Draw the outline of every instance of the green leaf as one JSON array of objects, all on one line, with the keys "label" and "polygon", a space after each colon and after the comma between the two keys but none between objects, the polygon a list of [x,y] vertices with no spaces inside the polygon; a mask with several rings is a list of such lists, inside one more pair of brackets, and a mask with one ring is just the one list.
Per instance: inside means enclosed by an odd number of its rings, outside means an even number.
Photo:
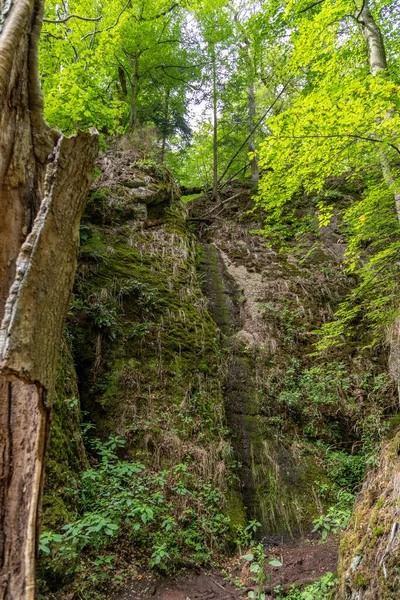
[{"label": "green leaf", "polygon": [[283,566],[283,563],[277,559],[275,558],[274,558],[269,561],[269,564],[274,567],[279,567]]}]

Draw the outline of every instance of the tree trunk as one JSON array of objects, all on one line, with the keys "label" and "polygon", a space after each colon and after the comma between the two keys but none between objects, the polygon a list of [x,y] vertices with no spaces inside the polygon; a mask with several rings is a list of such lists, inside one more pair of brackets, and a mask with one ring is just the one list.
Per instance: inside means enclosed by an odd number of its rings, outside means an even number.
[{"label": "tree trunk", "polygon": [[[373,76],[384,73],[387,69],[387,64],[385,47],[383,37],[379,27],[375,21],[368,5],[368,1],[365,1],[362,9],[356,17],[361,26],[363,35],[366,43],[368,55],[370,71]],[[393,174],[388,157],[383,150],[381,153],[381,163],[383,175],[388,185],[393,191],[397,215],[400,223],[400,188]],[[391,118],[389,113],[386,118]]]},{"label": "tree trunk", "polygon": [[386,53],[383,38],[380,29],[374,19],[368,5],[368,1],[365,1],[361,10],[357,16],[357,20],[361,25],[363,34],[367,47],[370,69],[372,75],[377,75],[378,73],[387,69]]},{"label": "tree trunk", "polygon": [[42,20],[43,0],[15,0],[2,6],[0,14],[0,205],[2,217],[0,221],[0,321],[0,428],[0,600],[29,600],[35,598],[35,558],[37,545],[40,503],[43,485],[45,453],[49,430],[52,392],[54,385],[57,352],[75,272],[79,223],[92,174],[94,158],[97,152],[97,136],[84,134],[68,139],[47,126],[43,118],[43,104],[37,72],[37,46]]},{"label": "tree trunk", "polygon": [[168,87],[165,94],[164,109],[164,122],[162,126],[162,133],[161,156],[161,161],[164,165],[165,160],[166,146],[168,126],[169,113],[170,103],[170,90]]},{"label": "tree trunk", "polygon": [[132,68],[131,85],[131,97],[130,108],[129,131],[131,132],[135,130],[137,125],[137,105],[139,90],[139,82],[140,78],[139,71],[139,60],[140,56],[139,51],[136,51],[135,56],[132,58],[128,53],[127,55],[130,62]]},{"label": "tree trunk", "polygon": [[215,42],[211,42],[212,71],[213,115],[213,197],[216,202],[219,198],[218,185],[218,121],[217,106],[218,102],[217,89],[217,73],[215,49]]},{"label": "tree trunk", "polygon": [[[248,87],[248,111],[249,117],[248,124],[248,128],[250,136],[248,143],[248,152],[254,154],[256,150],[254,135],[254,128],[256,113],[256,106],[255,97],[254,82],[252,81]],[[250,163],[251,165],[251,182],[253,186],[257,186],[259,178],[259,174],[258,163],[257,157],[254,155],[251,159]]]}]

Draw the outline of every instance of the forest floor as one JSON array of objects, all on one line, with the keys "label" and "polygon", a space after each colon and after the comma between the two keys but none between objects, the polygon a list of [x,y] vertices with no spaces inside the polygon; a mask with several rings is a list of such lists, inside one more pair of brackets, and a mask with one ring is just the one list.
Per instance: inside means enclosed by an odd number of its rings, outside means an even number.
[{"label": "forest floor", "polygon": [[[160,600],[240,600],[247,597],[247,591],[254,589],[247,564],[243,567],[243,559],[234,559],[224,567],[229,576],[225,576],[219,571],[194,571],[173,577],[150,579],[132,580],[123,592],[113,598],[113,600],[144,600],[149,599]],[[314,540],[305,540],[300,542],[267,547],[268,558],[277,558],[283,563],[283,567],[267,567],[270,579],[264,590],[267,594],[267,598],[273,598],[275,586],[280,586],[287,591],[291,586],[302,587],[310,583],[329,572],[336,571],[338,547],[337,542],[332,540],[322,544]]]}]

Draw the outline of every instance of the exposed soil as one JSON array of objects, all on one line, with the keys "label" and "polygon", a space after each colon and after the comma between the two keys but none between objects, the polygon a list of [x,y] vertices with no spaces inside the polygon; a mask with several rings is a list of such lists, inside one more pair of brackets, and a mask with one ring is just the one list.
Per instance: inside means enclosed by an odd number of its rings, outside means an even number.
[{"label": "exposed soil", "polygon": [[328,572],[335,572],[337,568],[337,563],[338,545],[336,541],[332,541],[322,544],[315,540],[312,540],[307,543],[295,544],[268,548],[267,553],[269,558],[278,558],[284,565],[278,568],[268,567],[268,571],[270,575],[270,582],[268,586],[271,590],[278,585],[285,586],[285,589],[294,584],[308,584],[319,578]]},{"label": "exposed soil", "polygon": [[[207,571],[187,573],[171,578],[141,581],[133,580],[121,595],[114,596],[113,600],[143,600],[147,599],[160,600],[240,600],[247,597],[247,591],[253,589],[248,565],[243,566],[243,560],[237,560],[227,566],[231,579],[240,584],[241,589],[227,582],[221,573]],[[310,541],[267,547],[268,558],[277,558],[283,563],[282,567],[268,567],[270,581],[265,589],[268,598],[274,598],[274,586],[281,585],[285,590],[294,585],[301,587],[311,583],[328,572],[335,572],[337,564],[337,544],[334,540],[322,545],[312,539]]]}]

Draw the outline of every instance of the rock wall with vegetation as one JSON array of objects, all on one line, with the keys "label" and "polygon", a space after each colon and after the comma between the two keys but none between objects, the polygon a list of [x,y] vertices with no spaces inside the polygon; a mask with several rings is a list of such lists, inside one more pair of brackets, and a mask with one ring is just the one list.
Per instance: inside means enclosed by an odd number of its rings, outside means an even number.
[{"label": "rock wall with vegetation", "polygon": [[[400,576],[399,572],[400,550],[400,436],[398,406],[398,400],[395,396],[393,411],[395,415],[387,422],[387,434],[375,464],[368,472],[361,490],[357,497],[350,521],[341,541],[339,552],[339,567],[338,572],[339,582],[337,596],[337,600],[388,600],[400,596]],[[390,346],[389,367],[391,376],[398,385],[400,369],[399,319],[391,328],[389,338]]]},{"label": "rock wall with vegetation", "polygon": [[[139,155],[124,139],[101,156],[81,229],[80,261],[61,356],[47,471],[39,577],[43,598],[63,598],[79,589],[81,598],[102,598],[102,591],[150,570],[168,574],[187,566],[211,565],[236,547],[247,545],[255,529],[265,542],[309,536],[312,530],[325,537],[342,529],[349,519],[355,492],[359,491],[365,470],[376,461],[377,444],[387,435],[389,419],[395,412],[395,385],[386,370],[387,355],[383,347],[373,351],[349,344],[323,354],[314,352],[315,330],[332,317],[334,309],[355,282],[343,271],[343,237],[337,220],[317,234],[313,226],[299,240],[279,252],[257,233],[263,215],[253,210],[249,188],[227,189],[218,206],[206,196],[184,205],[168,169]],[[349,529],[342,544],[340,573],[343,590],[366,586],[358,570],[352,570],[354,542]],[[369,474],[352,522],[376,501],[377,510],[396,510],[397,505],[380,504],[376,480]],[[356,534],[363,566],[375,558],[370,545],[370,526],[362,526]],[[395,459],[380,469],[382,482],[392,477]],[[389,521],[382,531],[374,525],[377,546],[389,535]]]},{"label": "rock wall with vegetation", "polygon": [[[135,574],[145,568],[169,573],[182,566],[207,564],[218,557],[247,526],[238,483],[233,468],[234,459],[225,418],[223,390],[224,371],[218,329],[207,310],[197,271],[197,243],[186,220],[187,212],[169,172],[158,164],[141,159],[135,151],[114,147],[98,162],[98,173],[81,227],[81,253],[73,300],[68,317],[68,339],[60,363],[59,387],[50,442],[41,549],[40,579],[43,597],[56,598],[79,588],[80,597],[95,598],[98,589],[112,581],[115,587],[122,572]],[[79,412],[83,414],[83,452]],[[68,345],[73,351],[73,365]]]},{"label": "rock wall with vegetation", "polygon": [[399,571],[400,549],[399,520],[400,486],[400,470],[399,466],[400,446],[400,435],[397,423],[393,423],[393,429],[390,440],[384,443],[377,467],[370,471],[357,498],[350,522],[341,542],[339,556],[339,586],[337,598],[341,600],[391,600],[400,596],[400,576]]},{"label": "rock wall with vegetation", "polygon": [[[226,409],[249,518],[259,520],[265,537],[307,534],[316,527],[324,536],[343,527],[349,517],[354,495],[361,484],[366,467],[375,460],[377,445],[386,434],[388,417],[394,413],[396,387],[386,371],[387,352],[381,347],[373,351],[349,344],[333,351],[317,354],[314,347],[315,331],[331,318],[336,306],[354,285],[354,279],[346,275],[343,265],[345,246],[338,219],[318,232],[312,226],[298,239],[280,251],[272,249],[266,238],[255,234],[261,227],[263,214],[252,211],[249,190],[226,190],[219,207],[200,198],[190,209],[194,219],[201,219],[199,233],[202,240],[206,274],[204,288],[210,302],[210,311],[227,338],[225,345],[227,375],[225,389]],[[312,214],[312,199],[305,198],[301,205]],[[348,201],[351,190],[343,189],[342,195]]]}]

